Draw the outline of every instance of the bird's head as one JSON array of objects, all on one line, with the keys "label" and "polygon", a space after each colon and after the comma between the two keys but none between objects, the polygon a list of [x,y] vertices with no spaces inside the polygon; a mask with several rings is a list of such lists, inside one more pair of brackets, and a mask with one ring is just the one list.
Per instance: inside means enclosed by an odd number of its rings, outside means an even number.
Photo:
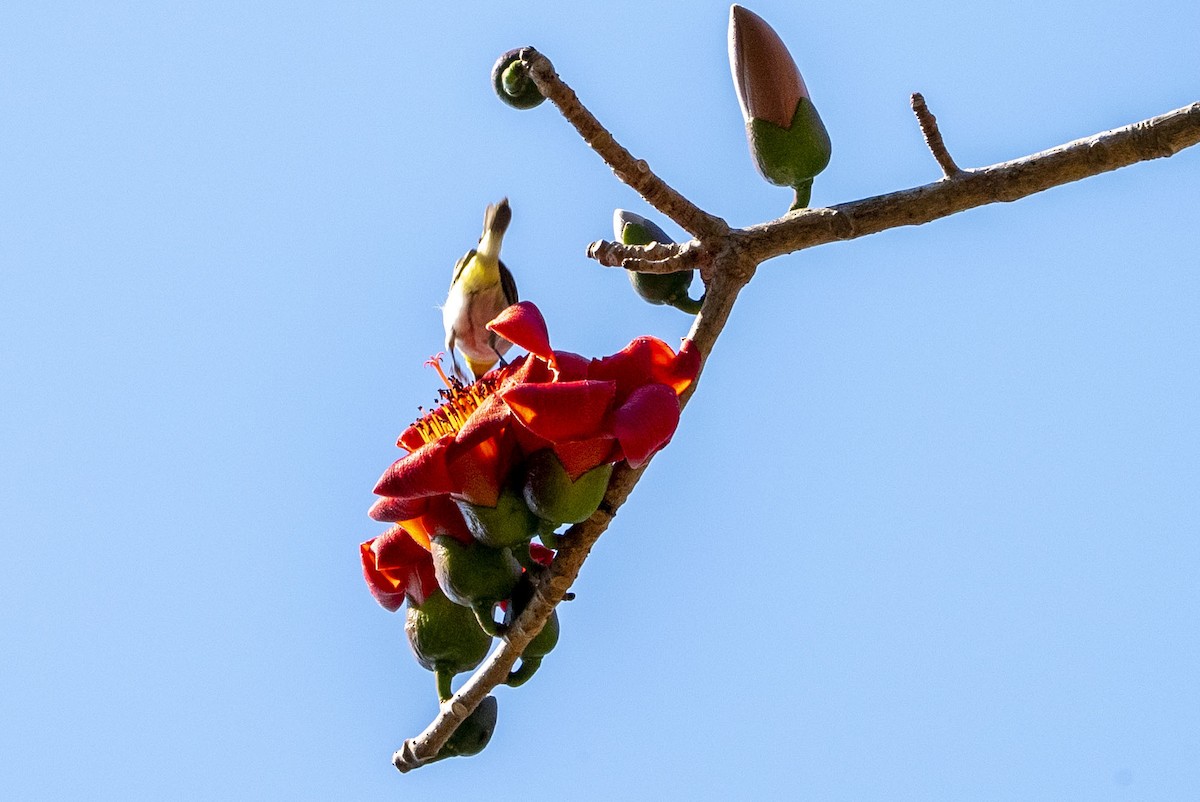
[{"label": "bird's head", "polygon": [[507,197],[501,199],[498,203],[489,205],[485,213],[484,228],[484,236],[490,233],[498,237],[503,235],[511,221],[512,213]]}]

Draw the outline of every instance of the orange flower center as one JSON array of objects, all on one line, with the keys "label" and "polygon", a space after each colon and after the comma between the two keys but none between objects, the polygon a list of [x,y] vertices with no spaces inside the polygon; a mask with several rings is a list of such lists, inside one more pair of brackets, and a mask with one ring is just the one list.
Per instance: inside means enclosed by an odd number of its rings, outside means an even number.
[{"label": "orange flower center", "polygon": [[446,387],[439,391],[439,406],[428,412],[422,407],[417,407],[423,415],[411,426],[427,443],[458,432],[472,413],[488,398],[494,393],[498,381],[489,374],[465,386],[459,379],[448,377],[440,365],[441,353],[430,358],[425,364],[435,369]]}]

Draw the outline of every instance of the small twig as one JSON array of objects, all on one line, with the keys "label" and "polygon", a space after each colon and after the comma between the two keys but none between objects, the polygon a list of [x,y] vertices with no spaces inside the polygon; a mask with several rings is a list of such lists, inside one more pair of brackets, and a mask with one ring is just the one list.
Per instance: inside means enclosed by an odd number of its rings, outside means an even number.
[{"label": "small twig", "polygon": [[587,255],[604,266],[618,267],[635,272],[658,274],[667,274],[700,268],[703,276],[707,276],[707,267],[712,263],[711,253],[695,240],[682,244],[626,245],[602,240],[589,244]]},{"label": "small twig", "polygon": [[942,170],[946,178],[951,178],[962,171],[956,164],[947,149],[937,123],[936,116],[930,111],[922,94],[918,92],[911,95],[911,106],[917,119],[925,141],[929,149]]},{"label": "small twig", "polygon": [[645,245],[629,245],[602,240],[591,243],[587,250],[587,256],[605,266],[614,267],[623,266],[623,260],[634,259],[657,261],[664,261],[677,256],[683,251],[683,245],[675,243],[652,243]]},{"label": "small twig", "polygon": [[521,50],[520,55],[539,91],[556,106],[563,115],[576,129],[588,145],[606,162],[621,181],[635,190],[652,206],[698,238],[717,237],[728,232],[729,226],[722,219],[702,210],[656,175],[644,160],[635,159],[583,105],[573,90],[561,80],[548,59],[531,46]]}]

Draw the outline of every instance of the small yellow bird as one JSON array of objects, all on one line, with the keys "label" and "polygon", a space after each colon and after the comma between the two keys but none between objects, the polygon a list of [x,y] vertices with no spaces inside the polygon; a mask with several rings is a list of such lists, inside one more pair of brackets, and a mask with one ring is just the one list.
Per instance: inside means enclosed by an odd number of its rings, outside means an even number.
[{"label": "small yellow bird", "polygon": [[503,358],[511,343],[486,329],[486,325],[503,310],[518,301],[516,285],[511,273],[499,258],[503,237],[511,220],[511,211],[508,200],[504,198],[499,203],[488,206],[485,215],[483,232],[476,247],[457,261],[447,299],[442,308],[447,350],[451,356],[455,375],[462,379],[466,378],[457,361],[455,347],[461,352],[475,379],[479,378]]}]

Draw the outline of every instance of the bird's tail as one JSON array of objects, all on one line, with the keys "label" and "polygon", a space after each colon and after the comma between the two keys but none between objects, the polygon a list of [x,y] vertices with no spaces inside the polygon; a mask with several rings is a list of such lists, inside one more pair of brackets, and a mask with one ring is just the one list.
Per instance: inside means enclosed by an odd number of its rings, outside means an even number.
[{"label": "bird's tail", "polygon": [[478,253],[486,259],[498,259],[503,237],[511,221],[512,214],[507,197],[503,198],[499,203],[489,205],[485,211],[484,226],[483,234],[480,239]]}]

